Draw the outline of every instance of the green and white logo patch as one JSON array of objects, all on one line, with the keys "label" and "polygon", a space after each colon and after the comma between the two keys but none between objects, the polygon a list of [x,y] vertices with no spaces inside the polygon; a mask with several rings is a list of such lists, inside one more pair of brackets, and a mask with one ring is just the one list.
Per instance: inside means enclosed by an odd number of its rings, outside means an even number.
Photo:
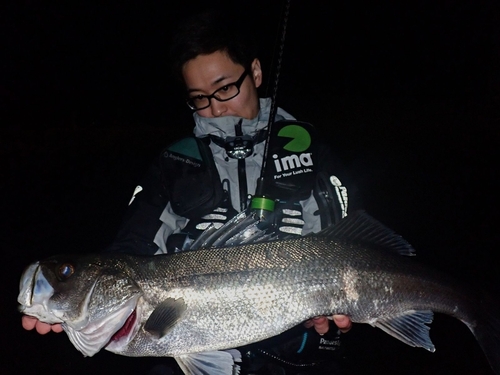
[{"label": "green and white logo patch", "polygon": [[293,152],[302,152],[308,149],[311,144],[311,137],[309,133],[306,129],[301,126],[297,125],[289,125],[284,127],[278,132],[278,136],[281,137],[291,138],[291,141],[284,146],[283,148],[288,151]]}]

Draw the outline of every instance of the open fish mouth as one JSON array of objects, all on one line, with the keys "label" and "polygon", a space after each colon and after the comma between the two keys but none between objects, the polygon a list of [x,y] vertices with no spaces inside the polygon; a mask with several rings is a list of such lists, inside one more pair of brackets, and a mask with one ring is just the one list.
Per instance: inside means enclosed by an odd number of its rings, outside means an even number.
[{"label": "open fish mouth", "polygon": [[54,293],[54,290],[43,274],[40,270],[39,261],[30,265],[24,272],[20,284],[20,292],[18,296],[18,301],[20,304],[19,311],[23,313],[37,318],[41,321],[49,324],[62,323],[63,321],[60,316],[59,311],[53,311],[48,307],[49,300]]},{"label": "open fish mouth", "polygon": [[96,290],[97,280],[92,286],[82,302],[82,308],[79,314],[68,317],[67,312],[51,303],[51,298],[56,292],[41,270],[40,264],[37,262],[28,267],[23,274],[20,285],[20,292],[18,298],[20,312],[35,317],[41,321],[50,324],[61,323],[64,330],[75,347],[85,356],[93,356],[103,348],[119,352],[121,347],[126,346],[133,338],[138,329],[138,317],[141,309],[137,306],[141,293],[135,293],[123,299],[111,309],[107,311],[102,311],[96,316],[96,302],[92,301],[95,293],[100,294]]}]

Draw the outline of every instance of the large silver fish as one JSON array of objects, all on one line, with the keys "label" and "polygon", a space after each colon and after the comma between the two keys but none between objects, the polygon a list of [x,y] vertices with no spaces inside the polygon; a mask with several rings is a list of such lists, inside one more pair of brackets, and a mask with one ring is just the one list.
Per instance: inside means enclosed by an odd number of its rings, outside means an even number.
[{"label": "large silver fish", "polygon": [[407,256],[414,255],[412,247],[404,240],[362,211],[348,217],[340,223],[317,234],[294,239],[182,252],[172,255],[145,257],[111,254],[56,256],[30,265],[21,277],[19,300],[21,312],[49,323],[61,323],[74,346],[86,356],[92,356],[102,349],[126,356],[174,356],[185,374],[231,374],[238,358],[234,351],[227,350],[274,336],[312,317],[320,315],[348,314],[353,322],[372,324],[409,345],[435,351],[429,336],[429,328],[434,312],[448,314],[464,322],[476,337],[494,371],[500,375],[500,317],[485,304],[484,300],[454,280],[429,270]]}]

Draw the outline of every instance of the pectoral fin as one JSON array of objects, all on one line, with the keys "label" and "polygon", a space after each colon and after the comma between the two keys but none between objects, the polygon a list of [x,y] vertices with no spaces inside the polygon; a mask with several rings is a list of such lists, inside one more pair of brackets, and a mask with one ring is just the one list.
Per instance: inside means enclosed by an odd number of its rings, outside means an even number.
[{"label": "pectoral fin", "polygon": [[225,351],[220,351],[196,353],[183,355],[175,358],[182,371],[187,375],[236,375],[240,373],[240,367],[234,362],[241,362],[241,353],[235,349]]},{"label": "pectoral fin", "polygon": [[419,311],[411,310],[402,315],[383,319],[379,319],[375,322],[370,324],[381,329],[392,336],[413,347],[421,347],[433,352],[436,350],[430,338],[429,333],[430,328],[427,324],[431,323],[433,319],[433,312],[429,310]]},{"label": "pectoral fin", "polygon": [[187,307],[182,297],[178,299],[168,298],[159,305],[156,308],[149,317],[144,326],[145,330],[159,338],[163,337],[168,331],[174,327],[185,311]]}]

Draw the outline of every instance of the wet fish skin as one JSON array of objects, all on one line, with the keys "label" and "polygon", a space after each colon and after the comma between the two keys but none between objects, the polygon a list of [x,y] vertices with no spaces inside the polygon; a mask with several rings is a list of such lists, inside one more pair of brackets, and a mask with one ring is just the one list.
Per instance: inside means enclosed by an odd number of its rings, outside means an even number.
[{"label": "wet fish skin", "polygon": [[[93,355],[103,348],[126,356],[161,356],[186,357],[193,353],[217,351],[240,346],[276,335],[311,317],[319,315],[348,314],[354,323],[370,323],[412,346],[418,346],[435,351],[428,333],[433,311],[453,316],[465,323],[475,335],[496,373],[500,373],[500,318],[465,286],[402,255],[412,255],[413,251],[405,241],[365,214],[343,220],[342,224],[316,235],[283,241],[184,252],[172,255],[147,257],[107,254],[76,256],[56,256],[30,266],[23,276],[19,298],[22,312],[53,322],[61,322],[71,341],[84,355]],[[121,329],[128,317],[128,331]]]}]

